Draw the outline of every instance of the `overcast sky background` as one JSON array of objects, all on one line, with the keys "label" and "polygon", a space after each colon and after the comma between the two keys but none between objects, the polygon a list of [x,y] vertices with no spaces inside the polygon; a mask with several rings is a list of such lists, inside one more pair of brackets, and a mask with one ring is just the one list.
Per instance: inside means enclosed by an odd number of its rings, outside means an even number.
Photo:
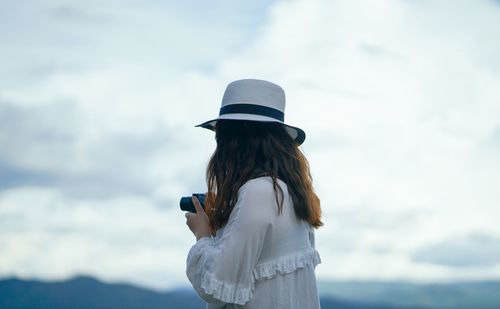
[{"label": "overcast sky background", "polygon": [[215,146],[213,133],[193,126],[217,115],[224,89],[230,81],[243,78],[267,79],[284,87],[287,97],[286,122],[304,129],[308,136],[302,147],[311,164],[315,187],[322,202],[325,226],[316,231],[317,247],[323,261],[316,269],[319,280],[355,279],[429,281],[500,279],[500,1],[341,1],[319,0],[273,1],[96,1],[0,1],[0,277],[64,279],[76,274],[89,274],[107,281],[125,281],[159,289],[190,285],[184,273],[186,254],[195,240],[178,208],[179,196],[205,191],[204,174],[206,163]]}]

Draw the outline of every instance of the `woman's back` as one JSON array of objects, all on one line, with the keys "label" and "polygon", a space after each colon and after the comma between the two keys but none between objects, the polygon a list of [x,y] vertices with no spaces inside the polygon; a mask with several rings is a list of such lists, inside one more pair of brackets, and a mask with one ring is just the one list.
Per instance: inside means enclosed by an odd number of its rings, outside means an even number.
[{"label": "woman's back", "polygon": [[226,225],[218,231],[214,238],[208,237],[201,238],[189,252],[187,260],[187,275],[200,296],[208,302],[207,308],[319,308],[319,302],[314,267],[320,262],[320,257],[314,246],[314,230],[308,222],[297,218],[286,184],[278,178],[277,183],[283,191],[283,202],[282,213],[278,213],[276,197],[271,177],[259,177],[247,181],[239,190],[238,199]]},{"label": "woman's back", "polygon": [[186,273],[196,291],[208,303],[207,308],[310,308],[320,308],[314,269],[320,261],[320,257],[314,246],[314,228],[322,227],[320,200],[314,191],[308,162],[299,147],[305,141],[305,133],[302,129],[284,123],[285,95],[281,87],[268,81],[253,79],[244,79],[232,82],[228,85],[224,94],[218,118],[203,122],[200,126],[215,131],[216,148],[207,165],[206,176],[208,193],[204,210],[199,204],[198,200],[194,198],[196,213],[186,213],[186,223],[198,240],[188,253]]}]

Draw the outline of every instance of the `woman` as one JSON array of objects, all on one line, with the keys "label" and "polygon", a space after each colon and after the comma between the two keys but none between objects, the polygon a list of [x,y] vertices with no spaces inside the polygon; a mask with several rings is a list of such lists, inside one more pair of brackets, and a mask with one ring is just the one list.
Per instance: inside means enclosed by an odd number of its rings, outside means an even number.
[{"label": "woman", "polygon": [[301,129],[284,124],[285,95],[283,89],[276,84],[263,80],[245,79],[231,82],[224,93],[219,118],[198,125],[216,131],[217,147],[209,162],[207,169],[208,194],[204,211],[197,199],[193,197],[196,213],[186,213],[186,222],[197,240],[188,253],[186,274],[197,292],[207,303],[207,308],[320,308],[314,267],[322,261],[314,245],[314,229],[322,225],[320,203],[314,191],[307,161],[298,147],[305,140],[305,134]]}]

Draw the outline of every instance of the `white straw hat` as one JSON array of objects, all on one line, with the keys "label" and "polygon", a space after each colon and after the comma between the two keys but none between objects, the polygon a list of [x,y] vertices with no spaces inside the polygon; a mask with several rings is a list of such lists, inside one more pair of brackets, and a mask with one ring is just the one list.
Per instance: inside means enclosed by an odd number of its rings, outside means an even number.
[{"label": "white straw hat", "polygon": [[228,84],[224,93],[218,118],[210,120],[196,126],[214,130],[216,122],[220,119],[242,120],[264,122],[273,122],[283,124],[288,133],[299,145],[303,143],[305,139],[305,132],[301,129],[284,123],[284,114],[286,102],[284,90],[278,85],[268,81],[256,79],[240,79],[232,82]]}]

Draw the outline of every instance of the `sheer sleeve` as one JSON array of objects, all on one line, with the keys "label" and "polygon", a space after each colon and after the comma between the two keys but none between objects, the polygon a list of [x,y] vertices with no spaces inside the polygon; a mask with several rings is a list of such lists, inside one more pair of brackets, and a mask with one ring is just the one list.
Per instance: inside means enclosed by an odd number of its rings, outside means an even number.
[{"label": "sheer sleeve", "polygon": [[269,204],[275,200],[272,185],[265,182],[254,182],[250,180],[240,188],[237,201],[222,235],[219,239],[210,237],[200,238],[188,253],[186,275],[201,298],[207,302],[222,305],[226,303],[231,303],[243,305],[252,298],[255,282],[253,271],[261,253],[266,234],[271,225],[272,218],[275,214],[275,207]]}]

